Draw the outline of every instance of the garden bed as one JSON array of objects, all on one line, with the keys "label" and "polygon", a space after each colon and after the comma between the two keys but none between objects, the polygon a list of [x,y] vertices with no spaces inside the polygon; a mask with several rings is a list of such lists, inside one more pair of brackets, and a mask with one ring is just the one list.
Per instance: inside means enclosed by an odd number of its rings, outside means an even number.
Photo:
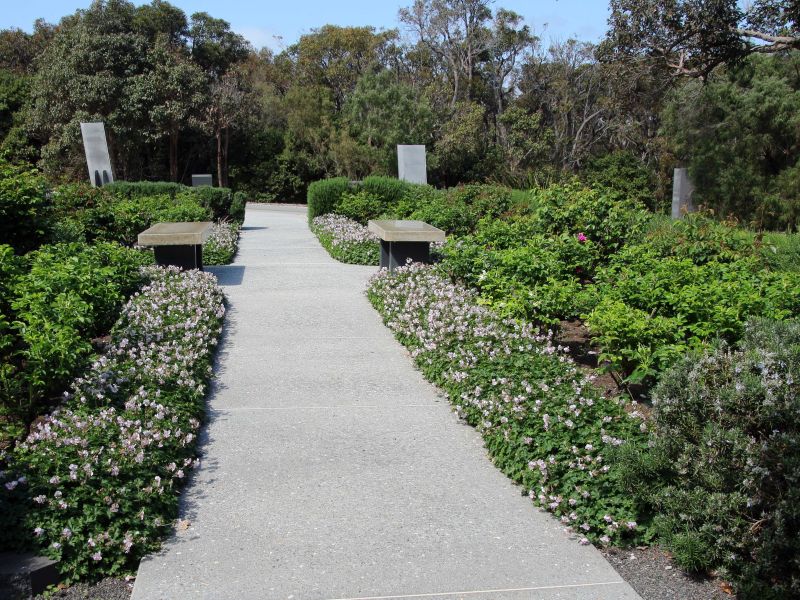
[{"label": "garden bed", "polygon": [[67,583],[134,572],[141,557],[157,548],[176,517],[179,491],[197,461],[194,449],[204,410],[204,399],[214,351],[221,329],[224,310],[222,294],[212,274],[151,267],[148,273],[150,283],[131,297],[114,327],[108,351],[96,360],[85,375],[75,380],[59,409],[35,422],[27,438],[4,457],[0,542],[8,549],[30,548],[59,561],[58,567]]}]

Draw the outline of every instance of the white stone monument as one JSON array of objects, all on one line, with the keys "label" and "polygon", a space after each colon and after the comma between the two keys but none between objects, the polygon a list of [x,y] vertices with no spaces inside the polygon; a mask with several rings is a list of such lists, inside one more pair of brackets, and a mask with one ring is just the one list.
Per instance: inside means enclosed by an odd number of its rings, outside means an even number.
[{"label": "white stone monument", "polygon": [[114,182],[104,125],[101,121],[91,123],[80,123],[90,181],[93,186],[97,187]]},{"label": "white stone monument", "polygon": [[687,168],[674,168],[672,204],[672,219],[678,219],[682,218],[684,214],[695,211],[692,201],[692,196],[694,191],[694,187],[689,177]]},{"label": "white stone monument", "polygon": [[399,179],[413,183],[422,184],[427,184],[426,150],[424,145],[397,145],[398,163],[398,171]]}]

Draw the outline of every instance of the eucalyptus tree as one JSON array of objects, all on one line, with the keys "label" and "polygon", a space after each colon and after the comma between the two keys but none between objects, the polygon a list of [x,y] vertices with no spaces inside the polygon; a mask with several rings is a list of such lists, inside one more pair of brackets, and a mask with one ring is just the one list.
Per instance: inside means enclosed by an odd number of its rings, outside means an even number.
[{"label": "eucalyptus tree", "polygon": [[776,53],[800,48],[800,3],[795,0],[755,0],[744,3],[733,0],[610,0],[611,13],[606,43],[622,57],[656,61],[665,64],[676,74],[705,78],[720,64],[733,64],[754,53]]}]

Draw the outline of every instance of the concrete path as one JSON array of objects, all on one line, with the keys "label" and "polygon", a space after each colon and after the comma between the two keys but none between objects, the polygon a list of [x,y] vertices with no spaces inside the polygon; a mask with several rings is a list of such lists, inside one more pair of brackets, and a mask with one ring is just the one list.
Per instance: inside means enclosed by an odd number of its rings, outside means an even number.
[{"label": "concrete path", "polygon": [[373,267],[345,266],[330,259],[307,228],[305,211],[296,207],[250,206],[235,266],[214,268],[231,302],[202,448],[203,463],[183,497],[183,516],[191,525],[176,532],[160,553],[142,561],[133,593],[133,600],[231,599],[334,600],[417,598],[441,600],[604,599],[633,599],[638,597],[594,548],[571,541],[554,518],[537,510],[488,460],[477,432],[457,420],[449,406],[413,367],[409,356],[384,326],[362,293]]}]

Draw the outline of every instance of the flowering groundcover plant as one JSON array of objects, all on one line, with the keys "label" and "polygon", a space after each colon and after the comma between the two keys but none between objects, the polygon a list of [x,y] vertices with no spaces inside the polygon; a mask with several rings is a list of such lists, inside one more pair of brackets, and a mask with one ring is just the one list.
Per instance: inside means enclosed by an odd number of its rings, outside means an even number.
[{"label": "flowering groundcover plant", "polygon": [[333,258],[342,262],[351,264],[378,265],[380,258],[380,245],[377,237],[369,231],[367,227],[349,218],[330,213],[313,219],[311,226],[312,231],[316,234],[320,242]]},{"label": "flowering groundcover plant", "polygon": [[238,249],[239,231],[239,222],[233,222],[221,221],[214,224],[209,237],[203,246],[203,262],[207,265],[226,265],[231,263]]},{"label": "flowering groundcover plant", "polygon": [[478,303],[478,294],[450,281],[434,267],[412,264],[389,273],[382,269],[371,280],[366,294],[387,325],[407,348],[426,378],[447,392],[458,413],[481,432],[494,463],[524,488],[535,503],[555,514],[583,543],[620,544],[638,542],[646,536],[646,528],[637,523],[639,507],[620,484],[617,469],[610,463],[616,449],[625,444],[646,444],[646,428],[640,414],[620,398],[604,398],[564,352],[527,322],[505,319]]},{"label": "flowering groundcover plant", "polygon": [[152,282],[129,299],[113,330],[110,350],[94,363],[84,378],[76,379],[61,408],[34,424],[27,439],[2,458],[8,469],[1,473],[0,541],[7,547],[35,547],[56,560],[66,582],[118,574],[131,570],[146,553],[156,548],[177,512],[179,487],[197,462],[194,447],[203,412],[206,385],[225,310],[222,294],[212,274],[154,267],[147,270]]}]

